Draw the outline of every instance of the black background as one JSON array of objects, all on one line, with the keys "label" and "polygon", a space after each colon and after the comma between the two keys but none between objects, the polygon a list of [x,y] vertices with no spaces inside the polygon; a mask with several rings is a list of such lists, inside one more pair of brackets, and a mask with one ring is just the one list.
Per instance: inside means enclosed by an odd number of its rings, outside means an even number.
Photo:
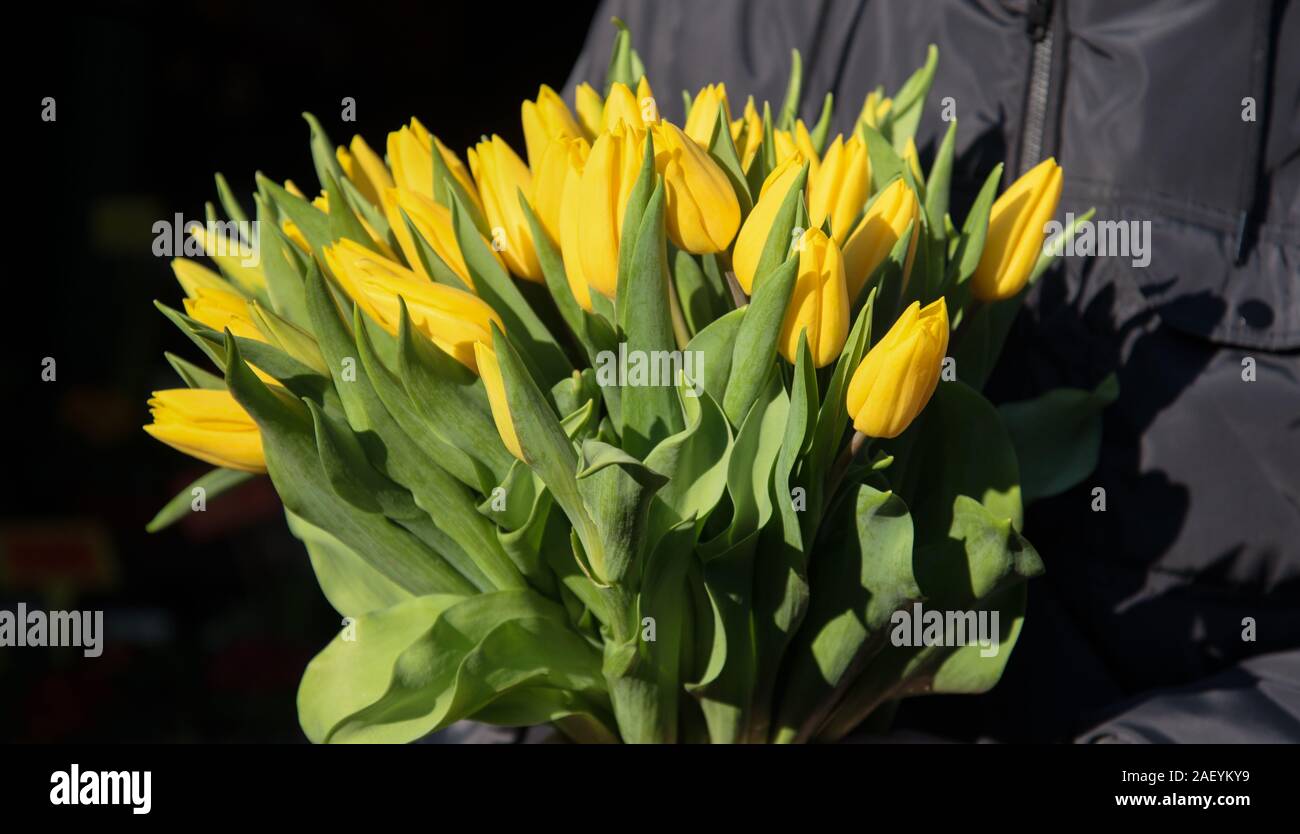
[{"label": "black background", "polygon": [[[0,650],[0,742],[302,740],[293,697],[304,665],[336,633],[339,621],[319,591],[302,548],[289,536],[269,481],[258,478],[167,531],[149,536],[143,527],[166,501],[208,468],[152,440],[143,432],[150,390],[179,386],[162,353],[166,349],[198,362],[197,350],[151,306],[153,298],[178,307],[181,295],[166,259],[152,256],[152,224],[181,212],[187,220],[203,218],[204,201],[216,201],[213,173],[221,171],[250,210],[254,171],[316,188],[302,111],[314,112],[339,145],[358,132],[382,155],[387,134],[414,115],[460,153],[484,134],[498,133],[523,153],[519,106],[543,82],[560,89],[585,38],[595,3],[556,3],[117,3],[110,12],[39,8],[35,19],[7,26],[8,136],[4,188],[11,254],[4,268],[4,458],[0,512],[0,608],[103,609],[108,637],[103,656],[90,661],[76,649]],[[340,121],[344,96],[356,99],[356,124]],[[56,359],[57,381],[40,381],[43,358]],[[56,122],[41,121],[41,100],[56,99]]]}]

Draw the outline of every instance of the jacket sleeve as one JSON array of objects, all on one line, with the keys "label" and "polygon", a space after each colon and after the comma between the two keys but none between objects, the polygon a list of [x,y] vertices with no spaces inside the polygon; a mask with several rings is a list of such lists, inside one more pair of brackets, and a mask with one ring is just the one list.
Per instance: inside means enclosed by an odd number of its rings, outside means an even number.
[{"label": "jacket sleeve", "polygon": [[1120,713],[1080,736],[1077,741],[1088,743],[1300,743],[1300,649],[1259,656],[1193,685],[1146,694],[1123,706]]}]

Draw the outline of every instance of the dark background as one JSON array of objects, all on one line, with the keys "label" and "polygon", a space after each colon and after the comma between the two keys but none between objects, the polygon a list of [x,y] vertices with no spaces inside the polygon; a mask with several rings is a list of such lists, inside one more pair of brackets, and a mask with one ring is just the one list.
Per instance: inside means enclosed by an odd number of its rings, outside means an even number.
[{"label": "dark background", "polygon": [[[303,111],[314,112],[339,145],[358,132],[382,156],[387,134],[414,115],[461,154],[483,134],[499,133],[523,153],[519,106],[545,82],[560,90],[585,38],[595,2],[550,3],[204,3],[118,4],[113,12],[48,11],[9,34],[6,75],[14,90],[5,181],[14,257],[6,258],[3,390],[6,438],[0,505],[0,608],[104,609],[107,638],[102,658],[84,659],[79,649],[0,650],[0,742],[304,740],[296,719],[295,692],[304,665],[336,633],[340,622],[318,589],[305,553],[287,531],[271,484],[263,477],[209,503],[208,510],[154,536],[143,531],[152,514],[208,467],[152,440],[143,432],[151,390],[180,386],[162,354],[166,349],[198,362],[197,350],[151,306],[154,298],[176,307],[182,295],[166,259],[152,256],[153,224],[178,212],[201,221],[206,200],[216,201],[213,173],[221,171],[250,210],[255,170],[316,190]],[[48,95],[56,99],[57,121],[40,121],[40,101]],[[356,99],[356,123],[341,123],[341,98]],[[41,382],[43,358],[56,359],[57,381]]]}]

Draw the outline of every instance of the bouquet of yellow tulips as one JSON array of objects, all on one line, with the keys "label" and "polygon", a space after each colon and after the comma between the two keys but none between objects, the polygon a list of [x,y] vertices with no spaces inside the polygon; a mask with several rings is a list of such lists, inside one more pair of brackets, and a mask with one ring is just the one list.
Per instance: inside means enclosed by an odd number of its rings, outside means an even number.
[{"label": "bouquet of yellow tulips", "polygon": [[[1044,564],[1021,532],[1024,503],[1080,483],[1096,461],[1100,410],[1115,394],[1113,383],[996,408],[980,394],[1024,293],[1056,255],[1043,233],[1061,195],[1061,168],[1048,159],[998,195],[1001,169],[993,170],[959,229],[947,212],[956,130],[952,121],[926,176],[913,139],[936,67],[937,52],[891,97],[871,91],[851,137],[828,137],[834,101],[828,94],[812,128],[800,118],[802,75],[797,51],[781,109],[749,100],[737,119],[722,84],[687,94],[684,127],[662,118],[628,31],[620,25],[603,93],[581,85],[572,109],[548,86],[521,106],[526,159],[495,135],[459,156],[416,120],[388,135],[383,158],[359,136],[338,148],[309,114],[318,198],[258,174],[251,214],[217,175],[219,201],[233,227],[209,204],[209,226],[194,232],[217,268],[175,260],[184,310],[158,305],[216,368],[168,355],[185,387],[154,393],[149,434],[216,467],[163,509],[150,527],[158,530],[245,479],[268,473],[343,630],[306,668],[297,699],[301,725],[312,741],[411,741],[461,719],[516,725],[551,724],[573,741],[788,742],[836,740],[911,694],[983,692],[998,680],[1021,628],[1027,582]],[[259,235],[255,262],[229,253],[239,226],[254,218]]]}]

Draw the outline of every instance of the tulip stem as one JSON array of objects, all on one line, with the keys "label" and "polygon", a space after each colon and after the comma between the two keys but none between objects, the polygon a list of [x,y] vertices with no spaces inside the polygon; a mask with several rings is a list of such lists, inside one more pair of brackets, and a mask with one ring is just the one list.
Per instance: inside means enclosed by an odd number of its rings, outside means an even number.
[{"label": "tulip stem", "polygon": [[674,282],[669,280],[668,293],[670,308],[671,321],[677,345],[679,350],[685,350],[689,344],[691,337],[683,312],[678,292]]},{"label": "tulip stem", "polygon": [[749,299],[744,292],[743,288],[739,284],[733,272],[729,270],[725,272],[725,278],[731,293],[736,310],[742,307],[749,303]]},{"label": "tulip stem", "polygon": [[855,431],[849,443],[845,445],[832,467],[828,481],[828,488],[826,494],[828,500],[832,499],[839,487],[849,467],[866,445],[869,439],[862,431]]}]

